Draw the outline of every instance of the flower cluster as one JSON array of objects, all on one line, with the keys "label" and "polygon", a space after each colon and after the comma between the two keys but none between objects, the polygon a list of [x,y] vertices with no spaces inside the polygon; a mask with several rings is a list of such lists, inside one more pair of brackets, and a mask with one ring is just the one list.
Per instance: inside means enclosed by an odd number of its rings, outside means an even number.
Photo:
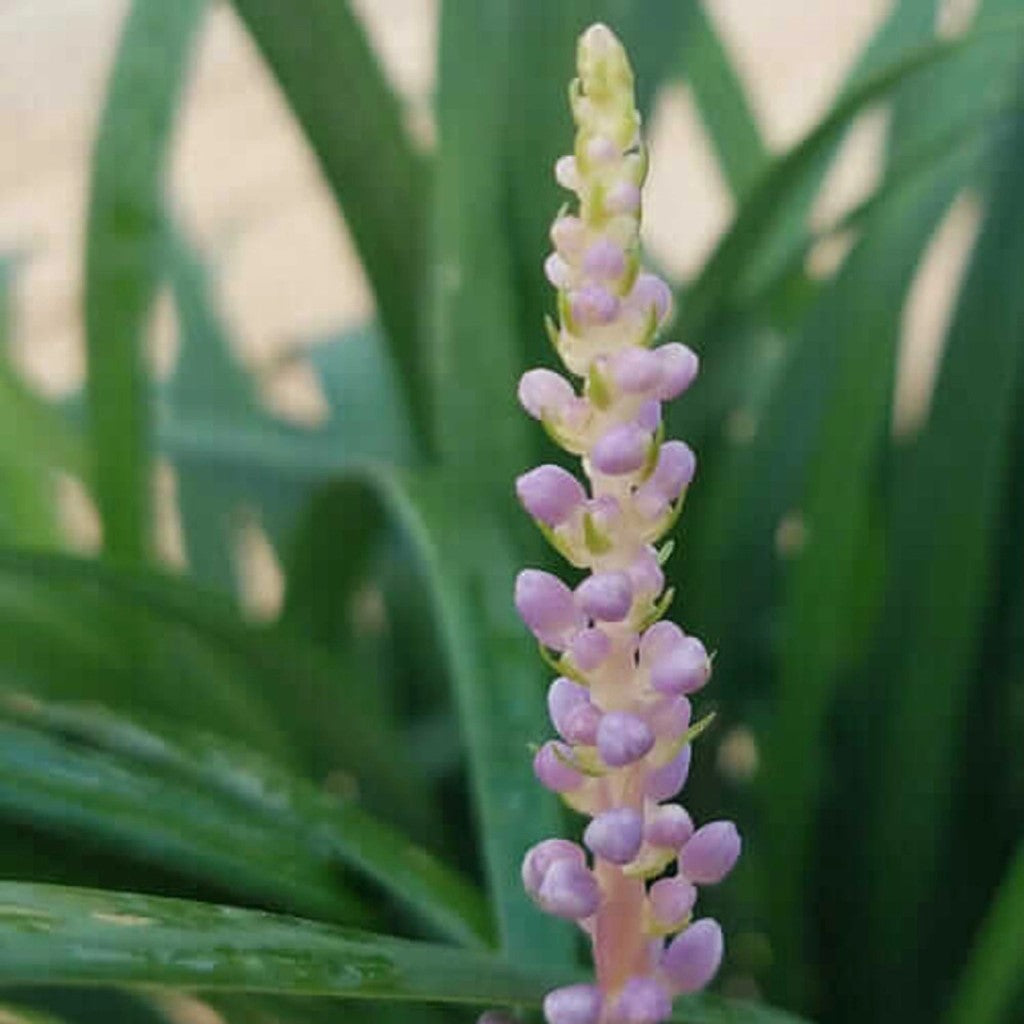
[{"label": "flower cluster", "polygon": [[582,846],[562,838],[547,839],[527,852],[521,874],[528,894],[548,913],[578,922],[592,942],[597,984],[574,985],[548,993],[544,1008],[549,1024],[656,1024],[670,1016],[672,996],[704,987],[717,971],[723,952],[722,930],[713,919],[692,920],[698,885],[716,884],[730,871],[741,850],[734,824],[720,820],[696,829],[686,809],[672,801],[686,781],[694,735],[689,696],[707,683],[712,665],[702,642],[662,617],[671,599],[662,569],[672,543],[656,546],[677,518],[696,460],[686,443],[663,440],[661,405],[686,390],[697,374],[698,358],[685,345],[653,343],[670,310],[671,294],[663,280],[640,269],[638,231],[646,158],[634,103],[632,70],[621,44],[607,27],[595,24],[579,40],[578,75],[569,92],[577,131],[574,153],[556,162],[556,179],[579,200],[574,211],[561,211],[550,230],[554,248],[544,272],[558,292],[559,323],[548,321],[549,335],[567,371],[581,381],[579,392],[564,376],[546,369],[529,370],[518,385],[520,402],[562,448],[580,458],[590,488],[556,465],[541,465],[517,479],[518,498],[556,549],[587,576],[573,589],[550,573],[528,568],[516,578],[515,605],[557,674],[548,691],[548,709],[558,736],[538,749],[533,765],[539,781],[588,818]]}]

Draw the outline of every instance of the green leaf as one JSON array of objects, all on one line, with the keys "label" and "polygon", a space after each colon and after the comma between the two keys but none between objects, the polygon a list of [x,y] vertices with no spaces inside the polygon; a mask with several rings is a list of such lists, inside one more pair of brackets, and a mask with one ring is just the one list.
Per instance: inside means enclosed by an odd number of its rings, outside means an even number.
[{"label": "green leaf", "polygon": [[263,409],[252,379],[234,355],[204,269],[180,233],[169,226],[166,239],[166,270],[172,285],[181,333],[181,351],[175,372],[161,396],[158,430],[160,446],[177,467],[183,532],[190,568],[199,578],[233,592],[236,576],[231,554],[242,509],[254,510],[280,553],[290,549],[297,520],[314,487],[346,466],[376,458],[403,464],[414,458],[415,444],[379,332],[369,326],[311,345],[309,355],[331,409],[327,423],[313,430],[282,423]]},{"label": "green leaf", "polygon": [[890,579],[878,662],[899,683],[885,722],[880,798],[870,826],[868,849],[877,884],[870,889],[870,929],[879,964],[894,956],[913,958],[923,937],[915,924],[938,880],[936,869],[945,836],[952,834],[949,801],[953,765],[969,696],[968,684],[979,655],[979,637],[988,597],[988,582],[997,560],[993,524],[1002,506],[1023,343],[1024,305],[1014,282],[1014,268],[1024,257],[1024,203],[1014,177],[1024,151],[1020,118],[994,161],[995,185],[950,331],[926,429],[904,457],[891,489],[892,534]]},{"label": "green leaf", "polygon": [[389,350],[397,369],[404,398],[424,447],[430,449],[430,392],[419,338],[421,325],[419,310],[423,280],[427,221],[428,165],[412,146],[403,129],[401,111],[359,23],[345,0],[299,0],[284,6],[274,0],[233,0],[234,6],[268,62],[311,145],[352,234],[375,296]]},{"label": "green leaf", "polygon": [[400,477],[379,474],[374,478],[387,507],[413,543],[435,602],[438,627],[443,638],[463,730],[490,893],[495,904],[503,950],[518,962],[571,963],[572,935],[570,930],[540,914],[523,893],[519,870],[521,858],[532,843],[561,831],[559,811],[553,797],[538,785],[531,770],[528,744],[543,738],[548,728],[544,719],[543,677],[539,660],[514,611],[511,597],[515,572],[519,567],[504,523],[481,507],[476,508],[471,530],[459,517],[457,505],[466,496],[442,474]]},{"label": "green leaf", "polygon": [[1021,846],[996,892],[990,909],[974,942],[974,946],[959,978],[952,1002],[943,1020],[947,1024],[1002,1024],[1008,1022],[1011,1003],[1024,989],[1024,846]]},{"label": "green leaf", "polygon": [[310,855],[298,838],[194,785],[179,784],[96,749],[89,750],[38,729],[0,722],[0,814],[15,827],[28,825],[71,842],[126,855],[136,861],[172,871],[189,880],[274,907],[341,921],[360,921],[361,907],[334,878],[327,863]]},{"label": "green leaf", "polygon": [[855,115],[923,71],[937,65],[969,47],[999,44],[1000,34],[1020,29],[1022,23],[1015,17],[951,40],[942,40],[915,47],[893,63],[866,77],[862,83],[844,93],[827,115],[811,129],[803,139],[768,167],[766,172],[751,189],[730,230],[722,238],[691,287],[680,310],[678,327],[699,346],[732,300],[742,300],[753,288],[749,275],[771,239],[779,217],[798,194],[805,175],[833,148]]},{"label": "green leaf", "polygon": [[0,883],[0,931],[5,951],[0,967],[0,982],[175,985],[200,990],[237,990],[286,994],[482,1003],[537,1003],[544,991],[565,977],[552,970],[527,970],[479,953],[358,932],[248,910],[139,895],[17,883]]},{"label": "green leaf", "polygon": [[206,5],[200,0],[169,4],[157,0],[135,0],[122,35],[93,154],[85,260],[85,320],[88,368],[87,389],[90,429],[95,459],[95,494],[103,527],[105,549],[112,555],[131,561],[146,557],[150,523],[149,398],[145,350],[147,318],[157,285],[162,224],[162,188],[166,151],[193,40]]},{"label": "green leaf", "polygon": [[[563,970],[546,966],[526,968],[483,954],[345,929],[248,910],[131,894],[18,883],[0,883],[0,934],[6,953],[0,961],[0,984],[22,981],[86,984],[161,985],[217,992],[241,991],[367,999],[420,1000],[488,1006],[507,1005],[537,1006],[546,990],[574,979]],[[762,1006],[707,997],[680,998],[673,1020],[683,1024],[800,1024],[796,1018]]]},{"label": "green leaf", "polygon": [[[865,620],[871,621],[874,594],[857,586],[875,502],[875,464],[886,441],[892,386],[901,331],[901,312],[921,253],[965,178],[963,161],[944,162],[875,213],[835,282],[807,321],[808,343],[834,348],[834,363],[819,386],[825,406],[821,424],[812,430],[816,441],[799,510],[808,540],[793,562],[786,588],[777,712],[765,757],[771,768],[765,794],[770,875],[769,907],[780,968],[791,979],[797,975],[796,965],[807,962],[800,935],[801,915],[792,910],[806,906],[813,825],[818,815],[821,781],[827,777],[824,734],[840,671],[861,644]],[[795,401],[787,388],[778,401]]]},{"label": "green leaf", "polygon": [[741,81],[703,4],[693,4],[684,45],[683,67],[727,183],[734,197],[741,200],[765,171],[769,157]]},{"label": "green leaf", "polygon": [[[253,867],[291,847],[295,862],[284,864],[286,873],[304,869],[310,878],[327,877],[325,866],[341,864],[370,879],[442,934],[464,944],[482,946],[490,936],[489,915],[478,894],[469,885],[399,833],[375,819],[355,803],[328,796],[306,782],[221,739],[192,733],[176,737],[164,730],[158,732],[95,707],[44,703],[0,692],[0,716],[12,727],[30,731],[44,749],[55,747],[55,753],[30,765],[30,782],[7,793],[4,805],[10,815],[12,806],[35,822],[38,806],[29,789],[33,783],[70,799],[75,781],[63,764],[79,755],[83,763],[97,766],[81,808],[100,788],[97,775],[114,767],[132,780],[128,786],[104,785],[96,813],[105,816],[119,795],[133,812],[141,809],[143,825],[153,815],[177,837],[190,839],[188,823],[176,820],[195,811],[193,798],[182,794],[195,792],[218,811],[202,822],[204,829],[214,822],[227,838],[237,835],[237,844],[228,841],[224,848],[237,851],[248,867],[250,842],[240,842],[246,829],[265,827],[271,839],[254,852]],[[94,839],[105,824],[108,830],[129,819],[124,813],[90,828]],[[147,787],[155,794],[152,807],[145,803],[136,807],[136,794]],[[1,777],[7,775],[9,749],[0,750]],[[173,851],[166,852],[171,866],[181,865]],[[62,821],[53,821],[51,828],[64,828]],[[170,806],[168,815],[158,810]]]}]

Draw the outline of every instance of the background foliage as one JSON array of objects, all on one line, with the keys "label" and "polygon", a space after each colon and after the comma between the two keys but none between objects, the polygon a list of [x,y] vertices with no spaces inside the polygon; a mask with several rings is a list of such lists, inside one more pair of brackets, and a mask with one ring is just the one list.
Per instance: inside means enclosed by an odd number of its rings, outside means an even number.
[{"label": "background foliage", "polygon": [[[524,367],[549,362],[541,319],[551,300],[539,271],[547,223],[559,200],[549,169],[570,135],[563,99],[576,33],[599,17],[618,29],[634,55],[645,113],[665,83],[688,80],[737,208],[734,221],[695,278],[679,285],[675,333],[702,353],[704,374],[669,426],[702,455],[672,566],[685,625],[719,648],[714,695],[720,737],[755,739],[761,768],[751,777],[715,770],[707,739],[689,797],[697,814],[734,814],[747,837],[743,867],[712,905],[733,938],[721,986],[821,1021],[996,1023],[1024,1019],[1024,543],[1019,516],[1024,500],[1024,192],[1024,7],[1016,0],[983,0],[963,35],[936,37],[936,0],[896,2],[829,112],[789,151],[769,156],[725,50],[700,6],[656,0],[444,2],[441,19],[436,153],[416,149],[359,21],[342,0],[234,0],[233,6],[280,84],[351,231],[376,298],[377,320],[311,351],[332,414],[320,429],[275,420],[233,355],[204,265],[163,201],[168,143],[205,3],[134,0],[113,68],[93,158],[86,250],[87,389],[70,405],[48,406],[0,364],[0,816],[0,1006],[28,1021],[168,1022],[184,1005],[157,985],[197,990],[230,1021],[467,1020],[484,1005],[535,1006],[546,986],[578,970],[571,930],[532,910],[519,888],[518,861],[529,842],[561,828],[562,811],[532,782],[526,744],[543,736],[543,670],[511,611],[511,580],[518,566],[547,557],[511,501],[510,478],[551,450],[514,407],[514,380]],[[913,430],[893,431],[892,402],[904,303],[925,249],[954,202],[967,194],[983,211],[947,334],[928,414]],[[872,195],[839,222],[812,233],[806,217],[851,122],[882,104],[890,111],[884,171]],[[258,625],[242,617],[233,551],[240,509],[259,519],[287,573],[280,621]],[[83,478],[101,513],[104,552],[94,561],[67,554],[52,511],[56,469]],[[174,465],[189,572],[171,576],[154,558],[151,478],[157,457]],[[143,348],[153,296],[169,283],[180,329],[180,354],[169,382],[151,380]],[[771,1023],[794,1019],[761,1003],[711,997],[680,1001],[678,1021]],[[834,272],[810,275],[805,255],[823,236],[852,241]],[[0,261],[0,342],[16,266]]]}]

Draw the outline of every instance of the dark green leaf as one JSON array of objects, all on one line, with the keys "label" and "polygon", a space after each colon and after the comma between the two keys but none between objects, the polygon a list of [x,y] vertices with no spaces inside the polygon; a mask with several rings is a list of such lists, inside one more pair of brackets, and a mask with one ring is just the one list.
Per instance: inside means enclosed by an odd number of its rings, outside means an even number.
[{"label": "dark green leaf", "polygon": [[162,186],[166,151],[193,40],[205,6],[202,0],[167,4],[159,0],[136,0],[132,7],[120,43],[93,157],[85,267],[85,318],[88,366],[87,391],[91,434],[95,458],[95,493],[103,526],[106,551],[120,558],[137,561],[147,554],[150,522],[149,397],[145,351],[147,316],[157,286],[162,215]]},{"label": "dark green leaf", "polygon": [[376,298],[389,350],[397,368],[403,394],[424,447],[430,448],[429,381],[419,344],[421,287],[424,277],[428,185],[426,161],[413,148],[402,127],[402,113],[360,25],[345,0],[299,0],[284,6],[273,0],[234,0],[234,5],[267,60],[319,160],[322,169],[349,226]]},{"label": "dark green leaf", "polygon": [[944,1020],[946,1024],[1002,1024],[1009,1021],[1008,1012],[1011,1003],[1024,987],[1024,847],[1022,845],[995,894],[992,905],[961,974],[953,1000]]},{"label": "dark green leaf", "polygon": [[[0,983],[31,980],[77,984],[170,985],[205,991],[241,991],[373,999],[427,1000],[448,1003],[536,1006],[546,991],[573,978],[555,967],[527,968],[482,954],[338,928],[241,909],[130,894],[0,882],[0,934],[6,954],[0,961]],[[757,1005],[703,997],[681,999],[673,1019],[681,1024],[801,1024],[795,1017]]]},{"label": "dark green leaf", "polygon": [[[178,816],[193,809],[176,807],[191,800],[182,794],[193,791],[218,810],[225,837],[238,832],[237,823],[270,831],[269,850],[255,850],[253,866],[283,847],[294,848],[295,865],[285,865],[289,872],[307,864],[310,877],[324,874],[326,864],[340,864],[361,872],[443,934],[464,944],[481,945],[488,938],[490,927],[487,910],[471,887],[397,832],[372,817],[353,802],[343,802],[276,768],[266,761],[217,738],[191,734],[175,739],[94,707],[51,704],[0,694],[0,716],[13,725],[37,734],[43,748],[55,745],[55,755],[31,765],[32,779],[47,788],[60,789],[59,780],[66,777],[62,761],[78,755],[84,764],[97,764],[97,772],[122,768],[140,788],[105,786],[97,812],[108,816],[115,797],[122,794],[126,806],[136,811],[136,795],[147,787],[156,795],[153,808],[143,805],[143,825],[152,813],[164,822],[157,805],[171,808],[165,822],[170,829]],[[15,803],[27,820],[35,821],[36,805],[27,785],[7,797],[8,814]],[[187,823],[179,822],[171,834],[189,840]],[[237,851],[248,864],[248,842]],[[9,751],[0,750],[0,764],[4,764]],[[112,817],[102,818],[109,828],[116,824]],[[180,862],[168,852],[171,867]],[[70,797],[70,786],[61,791]]]}]

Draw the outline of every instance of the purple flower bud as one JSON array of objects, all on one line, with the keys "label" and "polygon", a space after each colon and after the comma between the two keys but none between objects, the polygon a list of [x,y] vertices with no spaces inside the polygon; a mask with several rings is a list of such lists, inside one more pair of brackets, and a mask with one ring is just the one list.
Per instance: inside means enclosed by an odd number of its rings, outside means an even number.
[{"label": "purple flower bud", "polygon": [[578,325],[585,326],[608,324],[618,315],[619,301],[611,292],[599,285],[589,283],[572,292],[570,301],[573,319]]},{"label": "purple flower bud", "polygon": [[642,467],[646,458],[650,437],[635,423],[626,423],[610,428],[594,445],[590,454],[590,459],[595,468],[600,472],[607,475],[620,475],[634,472]]},{"label": "purple flower bud", "polygon": [[586,230],[580,218],[572,215],[564,215],[554,220],[550,233],[552,243],[560,253],[571,256],[579,252],[586,236]]},{"label": "purple flower bud", "polygon": [[585,254],[583,260],[583,269],[586,274],[604,280],[613,280],[619,278],[625,271],[625,255],[621,247],[609,238],[599,238],[590,247]]},{"label": "purple flower bud", "polygon": [[668,620],[660,620],[648,628],[641,638],[639,652],[641,663],[648,666],[665,655],[684,639],[685,635],[678,625]]},{"label": "purple flower bud", "polygon": [[641,814],[631,808],[616,808],[597,815],[584,830],[583,841],[594,855],[615,864],[626,864],[635,858],[641,846],[643,835],[643,820]]},{"label": "purple flower bud", "polygon": [[518,386],[518,399],[525,410],[535,419],[555,416],[576,398],[575,393],[567,380],[551,370],[540,368],[524,372]]},{"label": "purple flower bud", "polygon": [[697,893],[695,886],[682,876],[661,878],[651,886],[648,893],[651,909],[656,919],[667,928],[677,927],[681,925],[691,911],[696,901]]},{"label": "purple flower bud", "polygon": [[529,514],[552,528],[563,522],[586,501],[586,492],[578,480],[570,473],[558,466],[544,464],[522,475],[516,480],[516,492],[521,503]]},{"label": "purple flower bud", "polygon": [[600,903],[600,889],[594,875],[586,867],[568,859],[558,859],[547,870],[537,894],[537,902],[549,914],[571,920],[581,920],[595,913]]},{"label": "purple flower bud", "polygon": [[645,314],[653,306],[658,322],[664,321],[671,309],[672,297],[671,289],[662,279],[653,274],[644,272],[638,275],[637,279],[629,296],[629,306]]},{"label": "purple flower bud", "polygon": [[631,214],[638,211],[641,203],[641,190],[636,184],[626,181],[620,181],[611,188],[606,197],[605,204],[610,212],[618,214]]},{"label": "purple flower bud", "polygon": [[652,434],[656,431],[661,422],[661,405],[657,400],[651,399],[642,404],[636,414],[635,421],[640,428],[647,433]]},{"label": "purple flower bud", "polygon": [[578,606],[588,617],[605,622],[619,622],[626,618],[632,606],[633,594],[629,575],[620,571],[594,573],[585,579],[576,589],[575,596]]},{"label": "purple flower bud", "polygon": [[715,919],[705,918],[692,924],[671,942],[662,956],[660,966],[677,993],[693,992],[703,988],[711,981],[717,971],[722,959],[724,944],[721,928]]},{"label": "purple flower bud", "polygon": [[660,347],[651,353],[656,359],[659,367],[660,379],[655,397],[664,401],[672,400],[688,388],[698,374],[699,362],[697,355],[686,346],[676,343],[671,343]]},{"label": "purple flower bud", "polygon": [[601,717],[601,712],[592,704],[588,693],[585,688],[563,677],[552,682],[548,692],[548,707],[551,720],[559,734],[570,744],[577,743],[591,745],[595,743],[597,730]]},{"label": "purple flower bud", "polygon": [[665,577],[657,558],[652,549],[648,548],[630,564],[627,571],[632,584],[634,594],[652,597],[660,594],[665,584]]},{"label": "purple flower bud", "polygon": [[533,770],[539,782],[551,791],[558,793],[569,792],[583,785],[584,777],[567,763],[572,759],[571,748],[556,741],[548,741],[537,752],[533,761]]},{"label": "purple flower bud", "polygon": [[543,1004],[543,1011],[548,1024],[597,1024],[601,1014],[602,1004],[602,994],[596,986],[587,984],[578,984],[553,990],[546,995]]},{"label": "purple flower bud", "polygon": [[655,846],[670,849],[678,849],[684,845],[694,833],[694,827],[691,817],[683,807],[677,804],[662,804],[647,816],[644,835],[645,841]]},{"label": "purple flower bud", "polygon": [[660,359],[655,353],[645,348],[630,347],[618,352],[613,358],[611,364],[611,374],[613,382],[618,390],[625,393],[643,393],[649,391],[660,382],[663,373]]},{"label": "purple flower bud", "polygon": [[676,740],[680,739],[689,727],[691,718],[691,707],[689,701],[684,697],[668,697],[658,703],[651,716],[656,736]]},{"label": "purple flower bud", "polygon": [[646,755],[653,748],[655,737],[647,722],[637,715],[628,712],[612,711],[603,716],[597,732],[597,746],[601,757],[605,764],[611,767],[619,767],[632,763]]},{"label": "purple flower bud", "polygon": [[716,884],[726,876],[735,864],[741,851],[741,839],[734,823],[730,821],[717,821],[705,825],[696,831],[680,852],[680,869],[685,876],[697,884]]},{"label": "purple flower bud", "polygon": [[711,664],[704,646],[697,637],[687,636],[653,664],[650,671],[651,686],[657,691],[668,694],[686,694],[694,692],[704,686],[710,676]]},{"label": "purple flower bud", "polygon": [[557,861],[566,859],[581,866],[586,866],[586,857],[582,848],[569,840],[553,838],[542,841],[531,848],[524,857],[521,870],[524,887],[531,896],[536,897],[549,868]]},{"label": "purple flower bud", "polygon": [[569,154],[557,160],[555,166],[555,177],[558,184],[569,190],[576,190],[579,186],[580,182],[578,170],[575,158]]},{"label": "purple flower bud", "polygon": [[621,156],[621,151],[612,139],[605,136],[596,136],[588,141],[586,149],[587,157],[591,160],[598,163],[608,163]]},{"label": "purple flower bud", "polygon": [[572,281],[571,269],[562,256],[556,252],[549,255],[546,259],[544,265],[544,271],[548,281],[556,288],[563,289],[568,288]]},{"label": "purple flower bud", "polygon": [[612,646],[610,638],[600,629],[596,627],[589,627],[582,630],[574,636],[568,651],[574,665],[584,672],[592,671],[605,661],[611,651]]},{"label": "purple flower bud", "polygon": [[645,793],[651,800],[660,801],[670,799],[676,795],[685,784],[689,769],[692,752],[688,743],[679,754],[665,765],[656,769],[649,774],[645,786]]},{"label": "purple flower bud", "polygon": [[515,605],[523,621],[540,641],[553,649],[564,650],[571,640],[573,634],[585,625],[582,615],[575,605],[572,592],[560,579],[549,573],[540,570],[526,569],[518,574],[515,586]]},{"label": "purple flower bud", "polygon": [[628,980],[621,990],[615,1002],[612,1017],[616,1024],[660,1024],[671,1015],[671,996],[660,983],[653,978],[635,977]]},{"label": "purple flower bud", "polygon": [[661,446],[655,468],[650,477],[639,487],[634,496],[635,503],[642,514],[650,516],[660,514],[667,504],[676,500],[682,491],[692,480],[696,469],[696,458],[689,446],[679,441],[669,441]]}]

